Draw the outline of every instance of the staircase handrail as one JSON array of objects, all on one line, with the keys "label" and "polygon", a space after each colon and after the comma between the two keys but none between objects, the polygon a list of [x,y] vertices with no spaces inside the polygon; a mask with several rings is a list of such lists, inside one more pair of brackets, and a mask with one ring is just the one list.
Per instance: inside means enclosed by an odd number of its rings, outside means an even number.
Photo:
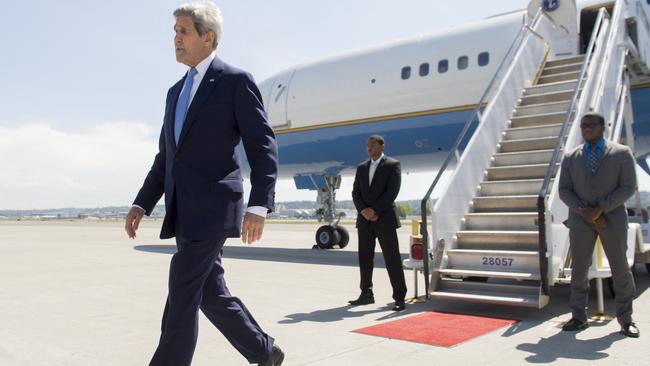
[{"label": "staircase handrail", "polygon": [[430,199],[431,195],[453,158],[460,159],[459,148],[471,126],[481,118],[481,110],[487,98],[491,93],[493,88],[502,77],[502,71],[509,69],[505,66],[510,66],[515,56],[524,43],[525,37],[528,32],[536,37],[543,39],[534,29],[535,25],[539,22],[542,17],[551,18],[540,8],[530,25],[526,23],[524,23],[501,62],[498,68],[476,106],[473,112],[467,120],[463,128],[452,146],[449,153],[444,161],[421,202],[421,221],[420,228],[423,241],[423,247],[424,251],[423,260],[423,272],[425,283],[425,290],[426,298],[429,299],[429,250],[427,222],[427,205]]},{"label": "staircase handrail", "polygon": [[548,268],[548,261],[547,252],[548,248],[546,234],[546,222],[545,215],[546,211],[545,202],[545,198],[547,194],[551,177],[554,171],[559,158],[559,154],[564,141],[564,138],[568,124],[572,119],[572,115],[581,90],[583,86],[585,76],[593,54],[596,39],[601,29],[605,17],[607,13],[605,8],[601,8],[598,13],[596,21],[578,78],[564,121],[560,129],[549,165],[546,172],[542,186],[538,194],[537,202],[539,235],[538,238],[538,248],[540,268],[541,286],[543,294],[547,296],[550,294],[549,283],[547,274]]},{"label": "staircase handrail", "polygon": [[[623,87],[623,72],[625,68],[625,56],[627,51],[624,47],[634,45],[630,42],[625,43],[621,36],[625,33],[626,23],[624,16],[624,11],[623,4],[628,2],[625,0],[617,0],[611,20],[611,23],[607,39],[604,61],[600,73],[604,76],[599,79],[599,84],[589,106],[590,110],[596,110],[604,113],[606,112],[601,105],[603,102],[605,94],[605,89],[611,82],[615,83],[613,101],[618,101],[618,97]],[[609,114],[604,115],[607,121],[614,121],[615,117],[615,108],[612,108]],[[619,57],[617,64],[613,64],[617,56]]]},{"label": "staircase handrail", "polygon": [[627,73],[623,73],[622,78],[621,85],[618,95],[617,109],[615,112],[616,117],[613,124],[614,127],[611,132],[610,139],[615,142],[619,142],[621,139],[621,135],[624,127],[626,110],[626,101],[629,96],[629,88],[630,84],[629,77]]}]

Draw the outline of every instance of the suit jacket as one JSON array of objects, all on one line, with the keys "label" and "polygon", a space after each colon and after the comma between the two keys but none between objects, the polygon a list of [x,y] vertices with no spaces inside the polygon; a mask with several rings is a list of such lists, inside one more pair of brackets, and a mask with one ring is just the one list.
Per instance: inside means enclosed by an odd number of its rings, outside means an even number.
[{"label": "suit jacket", "polygon": [[401,183],[401,168],[399,160],[385,156],[379,163],[374,174],[372,184],[369,184],[369,175],[370,159],[358,165],[353,186],[352,196],[356,208],[359,213],[356,222],[356,228],[363,228],[371,223],[363,217],[360,213],[363,209],[370,207],[378,214],[379,218],[378,222],[382,227],[386,227],[394,229],[400,227],[401,225],[395,204],[395,200],[399,192]]},{"label": "suit jacket", "polygon": [[605,218],[608,224],[608,229],[627,229],[628,218],[624,203],[633,195],[637,188],[635,165],[635,160],[629,148],[623,145],[606,141],[603,153],[600,159],[595,173],[591,173],[586,153],[583,144],[563,157],[559,186],[559,194],[561,199],[569,208],[569,217],[565,223],[569,228],[588,230],[593,228],[592,224],[586,222],[578,211],[578,207],[594,207],[599,206],[603,209]]},{"label": "suit jacket", "polygon": [[274,207],[274,195],[278,161],[276,140],[263,108],[261,95],[250,74],[226,64],[216,56],[203,78],[189,107],[177,147],[174,136],[174,119],[176,105],[184,82],[184,78],[171,87],[167,94],[163,125],[159,141],[159,151],[134,203],[144,208],[148,216],[164,193],[165,195],[166,214],[159,237],[168,238],[181,234],[188,240],[204,240],[240,236],[243,211],[243,185],[236,146],[242,141],[251,168],[250,179],[252,187],[248,202],[249,206],[264,206],[271,211]]}]

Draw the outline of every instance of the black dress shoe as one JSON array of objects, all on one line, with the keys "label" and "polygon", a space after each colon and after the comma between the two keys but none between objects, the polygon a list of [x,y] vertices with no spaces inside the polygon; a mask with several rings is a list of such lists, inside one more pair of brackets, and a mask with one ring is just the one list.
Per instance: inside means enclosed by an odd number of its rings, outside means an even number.
[{"label": "black dress shoe", "polygon": [[272,348],[272,350],[271,354],[268,359],[258,364],[258,366],[280,366],[282,363],[284,359],[284,353],[280,348],[280,347],[274,344]]},{"label": "black dress shoe", "polygon": [[635,323],[631,322],[622,326],[621,331],[621,333],[627,337],[636,338],[638,338],[640,335],[639,329],[636,327]]},{"label": "black dress shoe", "polygon": [[361,294],[357,299],[348,301],[349,304],[354,306],[361,305],[374,304],[375,302],[374,295],[371,293],[361,293]]},{"label": "black dress shoe", "polygon": [[573,318],[563,325],[562,330],[565,331],[578,331],[583,330],[589,327],[589,325],[586,321],[584,322],[574,318]]},{"label": "black dress shoe", "polygon": [[394,307],[391,309],[394,311],[401,311],[405,310],[405,302],[403,301],[396,301]]}]

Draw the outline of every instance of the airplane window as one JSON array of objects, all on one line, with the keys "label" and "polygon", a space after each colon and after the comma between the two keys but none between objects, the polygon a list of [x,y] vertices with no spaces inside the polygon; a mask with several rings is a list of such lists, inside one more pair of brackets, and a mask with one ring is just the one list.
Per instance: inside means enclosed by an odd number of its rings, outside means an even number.
[{"label": "airplane window", "polygon": [[428,75],[429,73],[429,63],[422,63],[420,66],[419,71],[419,75],[423,77]]},{"label": "airplane window", "polygon": [[479,66],[485,66],[489,64],[490,58],[489,52],[483,52],[478,55],[478,62]]},{"label": "airplane window", "polygon": [[410,78],[411,74],[411,68],[410,66],[406,66],[402,68],[401,76],[402,80],[405,80]]},{"label": "airplane window", "polygon": [[448,60],[444,59],[446,60],[443,60],[439,61],[438,66],[438,72],[441,73],[446,73],[448,70]]},{"label": "airplane window", "polygon": [[459,70],[463,70],[467,68],[468,67],[469,59],[467,56],[462,56],[458,58],[457,66]]}]

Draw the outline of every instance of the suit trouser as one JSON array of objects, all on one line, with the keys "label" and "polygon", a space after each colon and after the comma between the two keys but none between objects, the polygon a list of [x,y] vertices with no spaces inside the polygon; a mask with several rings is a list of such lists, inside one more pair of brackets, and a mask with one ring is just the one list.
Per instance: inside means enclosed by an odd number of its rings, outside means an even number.
[{"label": "suit trouser", "polygon": [[634,280],[628,265],[626,256],[627,248],[627,229],[607,230],[582,230],[570,229],[570,248],[572,257],[571,290],[570,303],[573,318],[583,321],[587,321],[586,310],[588,302],[588,270],[591,264],[596,238],[600,236],[604,251],[610,265],[614,287],[615,295],[616,311],[618,322],[622,325],[632,322],[632,316],[633,308],[632,303],[636,292]]},{"label": "suit trouser", "polygon": [[371,292],[373,284],[372,279],[376,241],[378,238],[393,291],[392,297],[396,301],[403,301],[406,295],[407,289],[403,270],[396,229],[392,228],[391,229],[383,228],[377,223],[372,222],[364,227],[358,228],[358,240],[359,242],[358,253],[360,272],[360,287],[362,292]]},{"label": "suit trouser", "polygon": [[222,250],[226,238],[217,240],[191,241],[176,237],[178,252],[172,257],[169,273],[169,292],[163,316],[161,328],[162,332],[158,347],[150,363],[151,366],[167,365],[172,366],[190,365],[198,336],[198,310],[200,309],[238,351],[251,363],[263,362],[270,355],[274,339],[264,333],[253,317],[240,300],[230,294],[224,279],[224,270],[221,264]]}]

